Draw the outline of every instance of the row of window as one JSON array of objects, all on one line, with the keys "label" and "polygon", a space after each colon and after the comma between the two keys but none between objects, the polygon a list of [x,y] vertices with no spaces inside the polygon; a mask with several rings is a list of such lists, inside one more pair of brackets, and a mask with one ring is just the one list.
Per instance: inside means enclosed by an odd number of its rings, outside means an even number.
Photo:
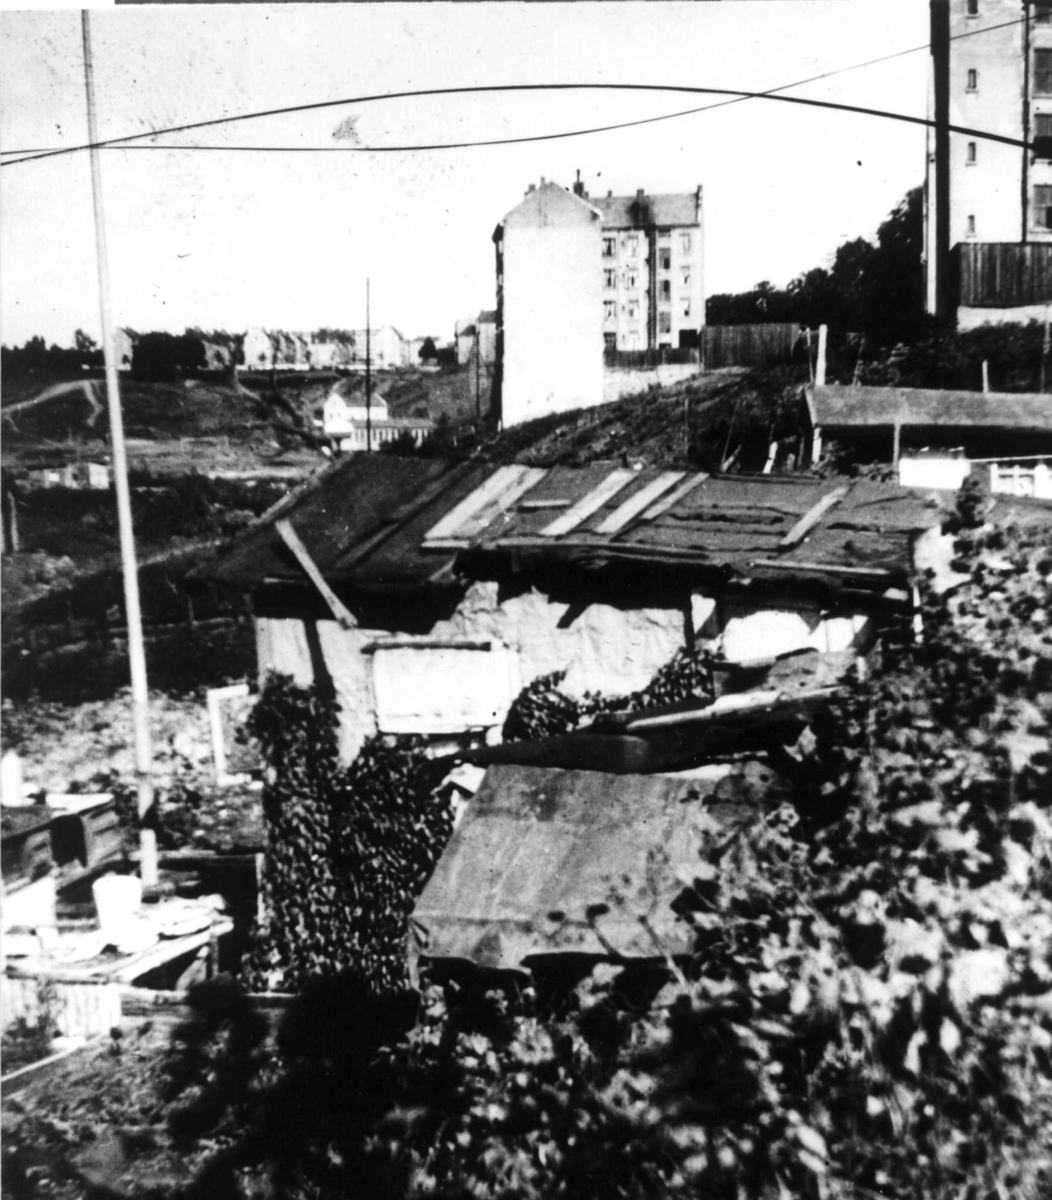
[{"label": "row of window", "polygon": [[[1034,5],[1034,10],[1032,20],[1033,24],[1052,24],[1052,0],[1038,0]],[[969,17],[979,16],[979,0],[967,0],[966,12]]]},{"label": "row of window", "polygon": [[[1045,160],[1052,160],[1052,113],[1043,113],[1034,115],[1034,125],[1031,135],[1031,149],[1035,158]],[[978,153],[977,142],[970,141],[966,143],[966,165],[975,165],[978,160]]]},{"label": "row of window", "polygon": [[[617,320],[617,301],[609,300],[604,302],[604,323],[610,323]],[[671,328],[671,312],[667,310],[661,310],[658,314],[659,330],[668,332]],[[628,320],[639,320],[639,305],[635,302],[629,302],[625,307],[626,316]],[[679,302],[679,311],[681,316],[688,318],[691,314],[691,301],[689,297],[682,297]]]},{"label": "row of window", "polygon": [[[1052,232],[1052,185],[1035,185],[1033,189],[1032,224],[1035,229]],[[974,238],[977,234],[976,219],[974,215],[968,215],[966,219],[966,235]]]},{"label": "row of window", "polygon": [[[1033,94],[1039,96],[1052,96],[1052,48],[1039,48],[1034,50]],[[977,92],[979,86],[978,69],[969,67],[966,72],[966,91],[971,92]]]},{"label": "row of window", "polygon": [[[610,258],[616,257],[617,251],[617,236],[603,236],[603,258]],[[640,239],[638,235],[634,234],[625,237],[625,247],[629,257],[638,257]],[[659,265],[663,269],[671,269],[671,247],[659,246],[658,251]],[[692,235],[686,231],[679,235],[679,242],[680,252],[684,254],[690,254],[692,246]],[[663,242],[669,235],[663,234],[658,236]]]},{"label": "row of window", "polygon": [[[624,285],[627,290],[636,290],[639,286],[639,273],[633,269],[626,272],[624,279]],[[617,273],[615,269],[604,269],[604,285],[608,290],[617,287]],[[659,283],[659,294],[662,299],[669,299],[671,290],[671,279],[661,279]],[[681,286],[690,287],[691,275],[690,267],[680,267]]]}]

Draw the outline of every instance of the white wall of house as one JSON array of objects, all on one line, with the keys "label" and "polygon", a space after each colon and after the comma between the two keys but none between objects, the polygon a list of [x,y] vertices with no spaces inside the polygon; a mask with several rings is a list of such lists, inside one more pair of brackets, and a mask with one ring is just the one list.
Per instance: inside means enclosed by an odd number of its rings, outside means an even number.
[{"label": "white wall of house", "polygon": [[[590,692],[617,697],[643,688],[687,643],[688,620],[695,635],[728,661],[746,661],[805,648],[834,653],[854,647],[868,634],[868,618],[862,613],[830,615],[815,607],[784,605],[766,609],[721,605],[700,593],[694,597],[688,614],[679,608],[626,609],[594,603],[564,627],[570,605],[552,600],[535,589],[501,601],[496,582],[477,582],[470,587],[451,618],[437,622],[426,635],[412,637],[387,630],[343,629],[334,621],[317,621],[322,652],[341,707],[340,754],[348,762],[376,731],[448,735],[474,730],[496,739],[518,690],[544,675],[565,671],[560,690],[578,699]],[[289,674],[304,687],[314,680],[304,620],[261,617],[256,620],[258,662],[261,683],[269,670]],[[387,649],[375,648],[396,639],[398,644]],[[434,643],[462,643],[458,648]]]},{"label": "white wall of house", "polygon": [[528,193],[522,203],[505,217],[502,236],[504,353],[502,391],[503,425],[510,426],[551,413],[598,405],[603,399],[601,274],[595,269],[600,256],[600,215],[597,210],[557,185],[548,183]]},{"label": "white wall of house", "polygon": [[933,456],[901,457],[899,463],[899,483],[906,487],[932,488],[957,490],[969,475],[971,470],[970,460],[960,456]]}]

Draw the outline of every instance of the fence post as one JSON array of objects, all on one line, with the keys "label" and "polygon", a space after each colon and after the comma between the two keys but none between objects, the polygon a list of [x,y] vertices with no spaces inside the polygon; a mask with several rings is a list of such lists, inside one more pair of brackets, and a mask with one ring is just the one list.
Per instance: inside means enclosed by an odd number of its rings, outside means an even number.
[{"label": "fence post", "polygon": [[820,324],[818,334],[818,352],[815,376],[815,386],[825,386],[826,380],[826,361],[828,328],[827,324]]}]

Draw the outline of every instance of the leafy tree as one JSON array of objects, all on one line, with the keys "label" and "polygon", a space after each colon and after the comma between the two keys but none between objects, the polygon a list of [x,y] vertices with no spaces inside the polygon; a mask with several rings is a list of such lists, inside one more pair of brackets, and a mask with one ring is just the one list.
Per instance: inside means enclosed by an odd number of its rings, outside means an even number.
[{"label": "leafy tree", "polygon": [[87,353],[97,349],[97,342],[80,328],[75,331],[74,338],[75,349],[81,352]]},{"label": "leafy tree", "polygon": [[436,359],[438,354],[433,338],[426,336],[419,351],[419,357],[423,363]]}]

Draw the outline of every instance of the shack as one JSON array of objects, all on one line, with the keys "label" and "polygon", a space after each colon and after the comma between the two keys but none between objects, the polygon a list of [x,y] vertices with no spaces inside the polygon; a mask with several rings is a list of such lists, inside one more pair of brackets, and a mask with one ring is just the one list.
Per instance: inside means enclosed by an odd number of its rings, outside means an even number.
[{"label": "shack", "polygon": [[287,497],[198,574],[252,596],[261,680],[270,670],[332,686],[341,709],[340,751],[348,761],[374,733],[419,733],[440,746],[497,744],[507,713],[522,687],[553,673],[566,695],[625,695],[642,688],[678,651],[703,645],[728,669],[802,655],[815,667],[803,688],[829,683],[871,646],[886,623],[907,620],[920,537],[945,516],[938,503],[907,489],[865,481],[834,483],[806,477],[709,477],[703,473],[599,464],[581,468],[503,465],[415,457],[361,456],[338,463]]},{"label": "shack", "polygon": [[851,448],[863,460],[894,464],[901,484],[913,487],[956,489],[976,470],[987,476],[991,492],[1052,499],[1052,395],[1025,393],[990,393],[953,390],[907,389],[829,385],[805,389],[812,463],[822,457],[824,445],[832,441]]}]

